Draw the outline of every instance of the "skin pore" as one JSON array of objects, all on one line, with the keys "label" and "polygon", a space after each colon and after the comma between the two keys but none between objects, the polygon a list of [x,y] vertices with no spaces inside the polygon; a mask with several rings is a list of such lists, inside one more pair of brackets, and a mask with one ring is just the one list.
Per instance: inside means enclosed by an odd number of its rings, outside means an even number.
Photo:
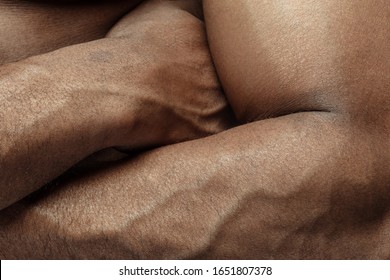
[{"label": "skin pore", "polygon": [[[152,150],[106,168],[59,181],[55,187],[16,203],[0,213],[0,257],[5,258],[227,258],[231,259],[278,258],[286,259],[347,258],[367,259],[389,258],[389,201],[390,197],[389,142],[390,131],[389,102],[386,94],[390,88],[385,76],[390,71],[386,46],[389,36],[384,24],[389,21],[389,9],[384,1],[361,1],[355,4],[348,1],[323,1],[321,5],[308,5],[295,1],[246,1],[246,6],[239,1],[211,1],[204,1],[206,26],[213,58],[224,89],[236,115],[244,122],[256,120],[213,136]],[[148,42],[153,45],[163,42],[171,47],[185,37],[165,37],[177,30],[205,37],[201,21],[187,26],[178,8],[168,9],[159,0],[138,9],[138,19],[127,18],[116,26],[116,34],[134,34],[147,23]],[[288,30],[290,17],[297,20]],[[332,40],[339,44],[315,44]],[[302,38],[300,48],[296,45],[296,38]],[[132,28],[137,21],[138,27],[132,32]],[[305,25],[306,19],[314,23]],[[333,6],[343,12],[334,11]],[[314,99],[309,98],[314,91]]]}]

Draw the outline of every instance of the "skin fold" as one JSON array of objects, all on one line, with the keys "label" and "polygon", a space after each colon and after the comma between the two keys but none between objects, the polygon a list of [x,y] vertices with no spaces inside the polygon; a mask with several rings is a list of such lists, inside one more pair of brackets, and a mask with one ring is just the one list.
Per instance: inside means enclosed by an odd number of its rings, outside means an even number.
[{"label": "skin fold", "polygon": [[[179,258],[230,259],[389,259],[390,141],[389,66],[388,33],[386,27],[390,13],[385,1],[323,1],[319,4],[312,1],[217,1],[203,1],[208,40],[218,75],[234,113],[244,124],[209,137],[158,148],[86,173],[76,171],[57,180],[53,185],[3,210],[0,214],[0,258],[22,258],[175,259]],[[113,28],[108,36],[140,38],[150,46],[161,45],[172,48],[195,36],[205,36],[202,22],[178,5],[181,1],[150,1],[141,6]],[[160,48],[161,54],[170,52],[165,48]]]}]

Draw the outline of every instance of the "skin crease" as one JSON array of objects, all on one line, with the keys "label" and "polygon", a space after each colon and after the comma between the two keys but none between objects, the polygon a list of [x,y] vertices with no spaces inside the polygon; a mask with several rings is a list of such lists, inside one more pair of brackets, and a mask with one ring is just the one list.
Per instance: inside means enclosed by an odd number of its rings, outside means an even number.
[{"label": "skin crease", "polygon": [[[216,68],[235,113],[243,121],[258,120],[210,137],[156,149],[103,169],[59,181],[57,186],[15,204],[0,213],[0,258],[162,258],[315,259],[331,258],[390,259],[389,236],[390,163],[389,146],[390,126],[388,93],[390,88],[385,75],[390,72],[386,45],[389,35],[385,25],[389,18],[389,9],[384,1],[361,1],[357,4],[344,1],[323,1],[325,6],[307,5],[292,1],[283,2],[248,1],[246,6],[238,1],[204,1],[207,32]],[[151,24],[148,30],[170,33],[172,29],[157,29],[174,15],[151,4],[139,11],[140,19]],[[264,35],[264,47],[261,36],[246,40],[244,35],[263,31],[251,21],[259,18],[272,24],[275,31]],[[310,26],[298,21],[285,31],[287,18],[313,18]],[[281,31],[304,39],[302,49],[297,48],[293,39],[280,35]],[[118,24],[116,32],[130,32],[132,23],[131,19]],[[331,39],[339,44],[318,45],[314,42]],[[263,72],[266,67],[268,76],[264,81],[254,74]],[[282,51],[279,57],[271,52],[279,47]],[[274,48],[267,47],[267,40],[272,41]],[[313,98],[309,98],[309,92],[319,93]],[[259,44],[265,49],[257,53]],[[314,32],[325,28],[328,32]],[[299,9],[301,17],[294,16]],[[187,27],[186,34],[194,30]],[[252,59],[239,57],[244,54]]]}]

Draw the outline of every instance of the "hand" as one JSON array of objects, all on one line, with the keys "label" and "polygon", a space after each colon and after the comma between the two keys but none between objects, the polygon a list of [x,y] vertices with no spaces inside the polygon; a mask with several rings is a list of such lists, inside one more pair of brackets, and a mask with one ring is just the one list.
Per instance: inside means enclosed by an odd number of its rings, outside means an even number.
[{"label": "hand", "polygon": [[[137,52],[136,65],[132,67],[136,70],[136,82],[142,89],[136,94],[139,102],[139,114],[142,118],[135,132],[133,127],[126,139],[131,139],[134,134],[143,136],[141,146],[148,145],[162,145],[202,137],[225,130],[233,125],[234,119],[218,82],[208,48],[204,26],[203,22],[193,15],[201,16],[201,1],[147,1],[115,25],[106,38],[116,38],[117,42],[130,44],[119,54],[123,56],[131,52]],[[128,81],[129,71],[118,71],[117,80],[121,83]],[[130,149],[140,147],[123,143]]]},{"label": "hand", "polygon": [[104,39],[63,49],[35,59],[41,64],[46,61],[46,65],[57,63],[56,69],[51,73],[52,79],[56,81],[58,87],[77,93],[93,93],[91,98],[106,98],[107,109],[115,112],[111,120],[101,120],[113,124],[108,136],[110,145],[127,150],[141,149],[169,144],[211,135],[232,127],[234,120],[230,109],[220,87],[209,52],[203,22],[188,12],[199,12],[197,0],[191,6],[189,1],[150,1],[140,6],[117,24]]},{"label": "hand", "polygon": [[[161,2],[161,8],[156,7],[154,12],[148,11],[149,3],[133,14],[141,24],[134,24],[130,21],[127,28],[113,30],[108,38],[63,48],[47,54],[32,57],[15,63],[4,65],[0,68],[0,86],[2,90],[0,108],[2,139],[0,169],[4,170],[0,177],[0,209],[9,205],[57,177],[89,155],[106,148],[118,146],[127,149],[148,148],[201,137],[229,128],[232,124],[230,111],[218,83],[210,58],[201,22],[190,14],[168,2]],[[135,36],[124,36],[124,31]],[[125,20],[120,26],[127,26]]]}]

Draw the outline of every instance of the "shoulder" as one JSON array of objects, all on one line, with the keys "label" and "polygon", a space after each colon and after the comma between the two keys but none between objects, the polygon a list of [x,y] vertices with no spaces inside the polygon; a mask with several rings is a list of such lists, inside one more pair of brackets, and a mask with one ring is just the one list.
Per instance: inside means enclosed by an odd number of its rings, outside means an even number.
[{"label": "shoulder", "polygon": [[[390,70],[389,60],[384,58],[389,56],[387,23],[389,19],[389,7],[385,2],[379,1],[374,4],[368,1],[339,4],[337,0],[331,0],[324,4],[294,2],[290,4],[256,1],[243,5],[235,1],[218,1],[204,0],[206,22],[212,54],[222,83],[230,102],[238,117],[245,121],[273,117],[301,111],[326,111],[339,112],[357,118],[362,118],[361,112],[375,115],[380,111],[384,114],[390,115],[384,108],[390,106],[389,99],[385,97],[390,88],[388,81],[384,77]],[[343,13],[347,13],[351,16],[346,21]]]}]

